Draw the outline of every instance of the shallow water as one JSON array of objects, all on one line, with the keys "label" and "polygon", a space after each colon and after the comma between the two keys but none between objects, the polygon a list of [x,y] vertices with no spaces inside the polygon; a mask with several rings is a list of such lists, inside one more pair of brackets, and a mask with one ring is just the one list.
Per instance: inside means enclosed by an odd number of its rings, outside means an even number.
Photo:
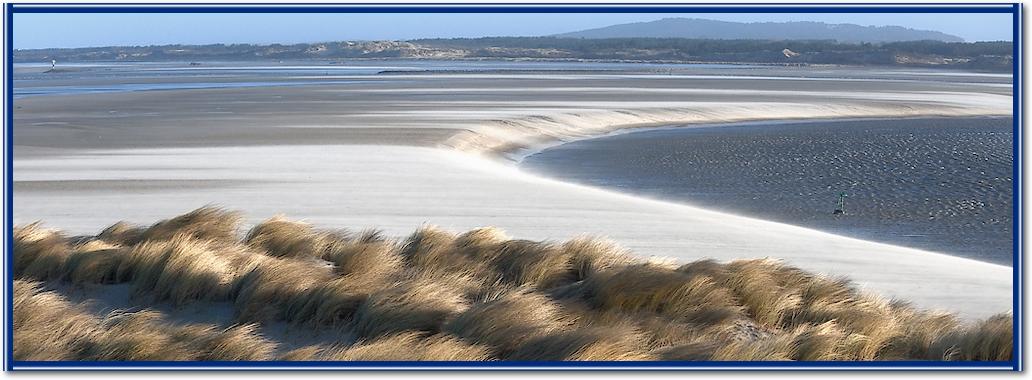
[{"label": "shallow water", "polygon": [[22,62],[14,64],[14,89],[16,98],[55,95],[65,95],[139,91],[323,84],[338,84],[346,80],[374,77],[380,80],[397,80],[386,74],[425,75],[448,73],[496,75],[517,72],[537,72],[541,78],[587,72],[641,78],[666,79],[725,79],[795,81],[854,81],[859,82],[884,81],[941,83],[956,82],[990,87],[1011,86],[1010,75],[927,70],[862,69],[850,68],[800,68],[745,65],[605,62],[538,61],[440,60],[398,59],[394,60],[333,60],[222,62],[58,62],[52,71],[50,62]]},{"label": "shallow water", "polygon": [[349,83],[345,79],[391,72],[403,73],[464,72],[491,72],[499,70],[533,70],[555,71],[578,70],[618,71],[629,70],[648,71],[686,69],[748,69],[754,66],[740,65],[630,64],[626,63],[485,61],[410,60],[385,60],[381,61],[309,61],[287,62],[264,61],[250,62],[210,62],[200,63],[178,62],[118,62],[60,63],[51,70],[50,63],[15,63],[14,94],[16,98],[36,96],[162,90],[281,86]]},{"label": "shallow water", "polygon": [[[838,234],[967,257],[1007,265],[1012,263],[1013,181],[1012,118],[939,118],[923,119],[798,122],[652,130],[579,141],[547,149],[524,160],[523,169],[579,183],[618,190],[827,231]],[[832,214],[844,193],[844,215]]]},{"label": "shallow water", "polygon": [[310,82],[293,82],[277,81],[260,82],[256,81],[240,82],[177,82],[155,83],[134,83],[114,84],[106,86],[45,86],[14,88],[14,95],[15,99],[32,96],[88,94],[119,92],[191,89],[209,89],[281,86],[293,86],[331,84],[343,84],[356,83],[353,81],[332,80],[334,81]]}]

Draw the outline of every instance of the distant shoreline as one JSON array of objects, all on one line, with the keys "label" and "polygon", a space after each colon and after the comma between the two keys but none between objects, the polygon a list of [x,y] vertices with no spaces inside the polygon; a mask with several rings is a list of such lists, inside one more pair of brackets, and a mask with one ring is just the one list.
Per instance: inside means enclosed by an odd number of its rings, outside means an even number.
[{"label": "distant shoreline", "polygon": [[[92,60],[66,61],[57,65],[110,64],[142,64],[146,63],[165,64],[194,64],[199,68],[222,64],[239,63],[285,64],[296,63],[319,63],[344,66],[349,62],[375,62],[408,61],[418,62],[433,61],[446,62],[450,61],[461,62],[516,62],[626,64],[723,66],[758,67],[838,68],[875,69],[911,69],[978,73],[1011,74],[1011,69],[989,69],[954,67],[935,65],[909,65],[867,64],[791,63],[764,62],[653,60],[593,59],[520,58],[473,57],[469,58],[388,57],[376,58],[362,57],[342,59],[313,58],[278,60],[243,59],[221,60],[166,60],[162,61],[144,60]],[[377,74],[384,75],[415,74],[423,73],[432,74],[460,74],[465,72],[461,70],[384,70]],[[14,60],[15,67],[50,66],[49,62]],[[597,72],[601,70],[560,70],[565,73],[581,71],[586,72]],[[522,73],[546,72],[550,70],[528,70]],[[503,71],[507,73],[514,73],[514,71]]]},{"label": "distant shoreline", "polygon": [[830,40],[740,40],[671,38],[603,38],[595,39],[540,37],[487,37],[470,39],[459,38],[394,41],[346,41],[281,45],[216,44],[203,45],[128,46],[57,49],[20,49],[14,51],[14,62],[157,61],[202,63],[206,61],[245,61],[250,60],[277,61],[313,59],[326,61],[364,59],[477,60],[544,60],[572,62],[686,63],[799,66],[818,65],[880,66],[926,68],[952,68],[966,70],[1005,72],[1013,69],[1013,43],[1004,41],[988,42],[951,42],[929,41],[886,42],[873,44],[841,43]]}]

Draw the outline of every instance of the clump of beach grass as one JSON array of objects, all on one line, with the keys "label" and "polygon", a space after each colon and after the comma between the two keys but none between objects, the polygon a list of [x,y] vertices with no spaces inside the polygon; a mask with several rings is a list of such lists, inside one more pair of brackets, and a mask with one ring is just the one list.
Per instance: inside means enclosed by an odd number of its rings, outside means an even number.
[{"label": "clump of beach grass", "polygon": [[656,356],[646,351],[641,334],[633,328],[628,326],[609,326],[607,327],[588,327],[574,330],[562,331],[530,339],[509,357],[513,360],[532,361],[642,361],[657,360]]},{"label": "clump of beach grass", "polygon": [[323,259],[334,264],[336,271],[343,275],[352,274],[365,277],[374,276],[387,276],[403,270],[405,266],[404,259],[400,254],[398,245],[392,241],[376,240],[367,241],[361,238],[352,242],[335,243],[333,248],[324,254]]},{"label": "clump of beach grass", "polygon": [[222,360],[270,360],[277,345],[259,335],[252,326],[236,326],[220,330],[208,325],[185,325],[169,323],[161,313],[151,310],[129,311],[117,311],[102,316],[94,315],[55,292],[43,290],[43,283],[14,280],[14,358],[18,360],[61,361],[110,361],[158,360],[167,361]]},{"label": "clump of beach grass", "polygon": [[[36,223],[14,228],[14,356],[20,360],[418,360],[640,361],[657,360],[773,361],[916,360],[1009,361],[1013,354],[1013,317],[1006,313],[968,324],[948,313],[922,310],[860,290],[845,279],[809,273],[775,260],[699,261],[682,264],[656,258],[642,259],[604,239],[581,237],[566,242],[515,240],[496,228],[485,227],[458,234],[427,225],[399,241],[373,229],[355,235],[343,230],[324,230],[280,216],[262,222],[240,237],[240,214],[209,206],[143,228],[120,222],[95,235],[72,238]],[[134,305],[143,307],[103,314],[69,301],[57,291],[94,292],[126,282]],[[174,323],[147,305],[231,308],[234,316],[218,325]],[[286,322],[290,331],[319,331],[327,340],[305,346],[291,347],[264,337],[262,330]]]},{"label": "clump of beach grass", "polygon": [[111,244],[101,240],[93,240],[75,247],[64,263],[64,279],[75,284],[109,284],[118,282],[118,269],[122,262],[129,254],[129,250],[123,247]]},{"label": "clump of beach grass", "polygon": [[104,229],[97,235],[97,239],[108,243],[126,246],[131,246],[142,240],[142,235],[148,229],[144,227],[136,226],[124,221],[120,221]]},{"label": "clump of beach grass", "polygon": [[13,231],[13,270],[16,277],[21,278],[29,278],[39,280],[47,280],[59,277],[63,274],[63,266],[70,252],[70,240],[58,231],[43,228],[41,223],[37,222],[25,226],[15,227]]},{"label": "clump of beach grass", "polygon": [[393,284],[370,295],[356,310],[354,320],[354,331],[358,336],[368,338],[401,331],[421,331],[429,333],[438,333],[449,319],[468,308],[468,302],[460,292],[439,282],[425,279],[414,279]]},{"label": "clump of beach grass", "polygon": [[75,360],[78,356],[74,348],[79,341],[90,339],[91,335],[95,334],[97,323],[95,318],[85,313],[77,312],[62,296],[52,292],[44,292],[41,283],[15,279],[12,304],[14,314],[12,322],[13,328],[13,357],[18,360],[39,360],[58,361]]},{"label": "clump of beach grass", "polygon": [[291,305],[307,295],[312,289],[334,278],[331,268],[325,267],[314,267],[300,261],[267,257],[260,260],[235,281],[231,294],[239,321],[265,323],[273,321],[295,319],[290,316]]},{"label": "clump of beach grass", "polygon": [[133,291],[136,296],[149,296],[158,301],[170,301],[177,306],[193,300],[226,300],[235,282],[242,272],[258,264],[254,257],[234,246],[228,246],[212,241],[194,239],[186,235],[177,235],[168,240],[146,241],[135,246],[121,262],[117,271],[117,278],[133,282]]},{"label": "clump of beach grass", "polygon": [[692,323],[719,324],[732,319],[741,317],[742,307],[728,289],[720,286],[714,279],[704,276],[689,276],[674,270],[649,264],[640,264],[609,271],[604,271],[587,279],[585,283],[591,301],[597,308],[612,309],[628,312],[651,312],[660,314],[676,320]]},{"label": "clump of beach grass", "polygon": [[238,238],[238,228],[242,217],[240,213],[226,210],[212,206],[205,206],[179,216],[159,222],[139,233],[138,241],[129,241],[130,245],[142,241],[153,241],[169,239],[177,235],[183,235],[202,240],[212,240],[226,242],[236,242]]},{"label": "clump of beach grass", "polygon": [[217,332],[214,336],[205,343],[200,360],[221,361],[264,361],[273,359],[276,348],[276,344],[261,336],[256,324],[244,324],[230,327]]},{"label": "clump of beach grass", "polygon": [[321,257],[323,234],[316,231],[307,223],[289,220],[282,216],[277,216],[260,223],[252,228],[243,241],[255,249],[275,257]]},{"label": "clump of beach grass", "polygon": [[572,317],[566,314],[556,302],[530,288],[515,288],[485,297],[447,323],[444,328],[448,332],[465,340],[492,347],[497,355],[504,358],[519,348],[529,339],[567,329],[572,325]]},{"label": "clump of beach grass", "polygon": [[345,349],[327,355],[326,359],[330,360],[351,361],[480,361],[495,360],[490,351],[485,347],[465,342],[455,337],[442,334],[428,335],[424,332],[412,331],[404,331],[370,340],[361,342]]},{"label": "clump of beach grass", "polygon": [[287,305],[286,318],[290,322],[320,326],[340,327],[352,323],[359,308],[369,297],[372,293],[387,287],[386,281],[390,281],[389,278],[376,275],[365,276],[357,275],[350,275],[313,285],[302,292]]}]

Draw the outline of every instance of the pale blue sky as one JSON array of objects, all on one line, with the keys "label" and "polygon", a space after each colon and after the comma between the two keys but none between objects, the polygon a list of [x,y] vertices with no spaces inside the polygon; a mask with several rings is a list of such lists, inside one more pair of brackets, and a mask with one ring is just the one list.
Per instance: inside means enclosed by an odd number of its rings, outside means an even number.
[{"label": "pale blue sky", "polygon": [[773,14],[755,13],[718,14],[714,13],[666,13],[662,14],[626,13],[491,13],[487,14],[447,13],[416,14],[412,13],[376,14],[213,14],[179,13],[117,14],[87,13],[45,14],[19,13],[14,15],[14,47],[19,49],[59,47],[227,43],[287,43],[353,40],[407,39],[441,37],[523,36],[547,35],[630,22],[649,21],[669,17],[689,17],[748,22],[771,21],[814,21],[868,25],[896,25],[919,29],[936,30],[959,36],[969,41],[1010,40],[1012,33],[1011,14],[913,13],[834,13]]}]

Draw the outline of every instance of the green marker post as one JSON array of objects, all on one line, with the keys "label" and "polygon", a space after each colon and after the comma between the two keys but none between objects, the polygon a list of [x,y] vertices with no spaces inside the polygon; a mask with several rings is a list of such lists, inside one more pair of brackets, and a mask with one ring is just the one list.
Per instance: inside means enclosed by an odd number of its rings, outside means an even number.
[{"label": "green marker post", "polygon": [[844,205],[844,200],[846,196],[846,192],[840,192],[838,200],[838,206],[833,212],[834,215],[843,215],[845,214]]}]

